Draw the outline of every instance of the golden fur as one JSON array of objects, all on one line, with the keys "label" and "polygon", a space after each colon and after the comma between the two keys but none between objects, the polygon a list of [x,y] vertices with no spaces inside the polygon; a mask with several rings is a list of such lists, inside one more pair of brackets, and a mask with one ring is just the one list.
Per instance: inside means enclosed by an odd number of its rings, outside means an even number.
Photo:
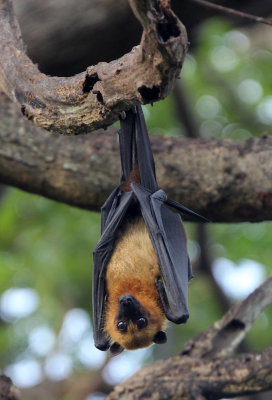
[{"label": "golden fur", "polygon": [[[138,218],[131,223],[126,225],[120,233],[120,237],[117,241],[115,249],[107,268],[106,278],[108,298],[105,329],[113,342],[116,342],[128,349],[134,349],[149,346],[152,342],[153,338],[156,333],[164,328],[166,320],[162,307],[159,295],[155,285],[155,278],[160,275],[160,268],[148,233],[144,222],[142,218]],[[123,294],[132,294],[150,314],[147,327],[140,330],[130,320],[127,333],[121,333],[116,326],[116,316],[118,312],[118,299]]]}]

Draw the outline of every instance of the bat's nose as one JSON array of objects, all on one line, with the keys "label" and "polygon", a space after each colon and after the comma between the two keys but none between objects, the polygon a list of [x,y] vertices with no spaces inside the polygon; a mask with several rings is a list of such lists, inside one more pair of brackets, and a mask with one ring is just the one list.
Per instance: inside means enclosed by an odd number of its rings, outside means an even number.
[{"label": "bat's nose", "polygon": [[141,305],[133,295],[129,294],[123,294],[118,298],[119,305],[118,310],[119,308],[119,317],[128,318],[128,319],[133,318],[136,314],[138,315],[141,309]]},{"label": "bat's nose", "polygon": [[119,304],[121,304],[125,306],[129,306],[133,304],[135,301],[135,299],[133,295],[129,294],[124,294],[119,297]]}]

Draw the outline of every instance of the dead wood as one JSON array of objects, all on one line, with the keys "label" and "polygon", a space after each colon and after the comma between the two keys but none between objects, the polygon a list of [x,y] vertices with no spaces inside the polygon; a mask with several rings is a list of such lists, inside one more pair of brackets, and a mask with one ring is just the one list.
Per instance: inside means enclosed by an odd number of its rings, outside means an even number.
[{"label": "dead wood", "polygon": [[139,103],[146,104],[165,98],[171,90],[180,72],[187,49],[187,36],[185,28],[172,11],[170,7],[169,1],[153,0],[131,0],[130,4],[143,28],[141,44],[119,59],[108,63],[101,62],[95,66],[88,67],[86,71],[69,78],[53,77],[41,73],[38,68],[27,56],[18,23],[13,10],[12,0],[1,0],[0,5],[0,87],[5,94],[18,105],[23,115],[37,125],[45,129],[65,134],[77,134],[89,132],[95,129],[107,127],[117,120],[121,112]]},{"label": "dead wood", "polygon": [[[131,48],[139,43],[141,35],[141,29],[130,8],[127,0],[14,0],[15,10],[19,20],[24,40],[27,46],[28,54],[33,61],[38,64],[41,71],[49,75],[68,76],[86,70],[87,66],[96,64],[101,61],[109,61],[120,57],[131,50]],[[207,9],[189,1],[172,0],[172,9],[186,27],[190,35],[190,49],[196,45],[196,41],[199,31],[199,25],[206,19],[216,16],[227,18],[231,23],[240,24],[249,22],[243,19],[218,13],[214,10]],[[227,7],[237,8],[241,11],[264,16],[269,16],[272,12],[270,0],[238,0],[224,0],[223,5]]]}]

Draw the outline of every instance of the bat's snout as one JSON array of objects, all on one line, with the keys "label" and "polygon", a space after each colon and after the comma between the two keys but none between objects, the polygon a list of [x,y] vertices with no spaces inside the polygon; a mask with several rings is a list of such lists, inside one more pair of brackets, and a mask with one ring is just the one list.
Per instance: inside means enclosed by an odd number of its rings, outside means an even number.
[{"label": "bat's snout", "polygon": [[136,301],[137,303],[137,301],[133,295],[129,294],[124,294],[119,297],[119,304],[126,307],[127,306],[132,306]]},{"label": "bat's snout", "polygon": [[137,315],[138,315],[140,310],[141,310],[141,305],[132,294],[124,294],[119,297],[118,301],[119,305],[119,316],[127,317],[128,318],[132,318]]}]

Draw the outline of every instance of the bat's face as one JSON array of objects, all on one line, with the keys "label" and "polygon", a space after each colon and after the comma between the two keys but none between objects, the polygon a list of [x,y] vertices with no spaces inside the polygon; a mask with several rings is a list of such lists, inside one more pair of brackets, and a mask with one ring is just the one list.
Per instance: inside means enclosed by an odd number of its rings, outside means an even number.
[{"label": "bat's face", "polygon": [[118,353],[125,348],[131,350],[149,346],[153,343],[165,343],[167,339],[165,332],[160,331],[162,330],[165,323],[165,317],[162,313],[160,307],[151,299],[143,299],[145,306],[131,294],[123,294],[118,298],[117,312],[112,321],[107,321],[108,333],[114,342],[111,348],[112,353]]}]

